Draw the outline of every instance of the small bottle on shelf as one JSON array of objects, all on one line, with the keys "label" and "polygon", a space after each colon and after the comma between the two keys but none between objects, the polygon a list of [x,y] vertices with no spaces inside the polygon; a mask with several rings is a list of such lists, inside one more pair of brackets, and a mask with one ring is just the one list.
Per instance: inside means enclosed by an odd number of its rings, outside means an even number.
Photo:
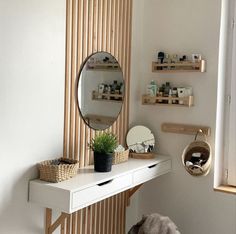
[{"label": "small bottle on shelf", "polygon": [[[163,63],[169,63],[169,58],[170,60],[169,53],[168,55],[166,52],[165,57],[163,61]],[[163,66],[163,70],[167,70],[171,67],[168,66]]]},{"label": "small bottle on shelf", "polygon": [[165,103],[165,99],[164,101],[161,97],[164,97],[165,84],[163,84],[159,89],[159,95],[160,99],[158,99],[158,103]]},{"label": "small bottle on shelf", "polygon": [[169,91],[171,88],[169,81],[168,83],[167,81],[165,85],[164,96],[169,96]]},{"label": "small bottle on shelf", "polygon": [[[172,96],[173,98],[177,98],[177,89],[175,86],[172,90]],[[178,101],[176,100],[172,100],[172,104],[178,104]]]},{"label": "small bottle on shelf", "polygon": [[[167,83],[163,85],[164,91],[164,95],[162,96],[166,97],[169,97],[169,93],[170,89],[171,89],[170,84],[169,82],[165,82]],[[164,103],[168,104],[168,100],[163,100],[163,104]]]},{"label": "small bottle on shelf", "polygon": [[[119,95],[120,93],[120,86],[121,85],[117,84],[115,90],[115,94]],[[116,95],[115,100],[119,100],[119,96],[118,98]]]},{"label": "small bottle on shelf", "polygon": [[173,90],[169,89],[169,97],[168,104],[172,104],[172,91]]},{"label": "small bottle on shelf", "polygon": [[107,91],[108,97],[107,99],[110,100],[110,95],[108,94],[111,94],[111,85],[108,85]]}]

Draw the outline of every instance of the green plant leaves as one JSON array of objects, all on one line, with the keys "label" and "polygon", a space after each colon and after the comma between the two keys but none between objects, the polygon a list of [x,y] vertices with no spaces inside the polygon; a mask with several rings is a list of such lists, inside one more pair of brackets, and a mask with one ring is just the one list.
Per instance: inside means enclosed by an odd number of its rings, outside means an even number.
[{"label": "green plant leaves", "polygon": [[90,144],[89,145],[90,149],[91,149],[95,152],[107,154],[109,153],[113,153],[118,144],[118,143],[117,139],[115,135],[111,133],[107,133],[105,132],[98,135],[94,138],[92,140]]}]

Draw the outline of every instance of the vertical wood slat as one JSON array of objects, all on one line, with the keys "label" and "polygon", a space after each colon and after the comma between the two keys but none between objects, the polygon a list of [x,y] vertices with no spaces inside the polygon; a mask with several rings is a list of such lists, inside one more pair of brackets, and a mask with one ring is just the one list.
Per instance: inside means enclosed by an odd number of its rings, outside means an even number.
[{"label": "vertical wood slat", "polygon": [[108,228],[108,232],[109,234],[112,233],[113,217],[112,219],[113,209],[113,197],[112,197],[108,199],[109,201],[109,219]]},{"label": "vertical wood slat", "polygon": [[98,0],[98,22],[97,29],[98,27],[97,34],[97,41],[98,51],[101,51],[102,49],[102,20],[103,10],[102,12],[103,6],[102,7],[103,3],[103,0]]},{"label": "vertical wood slat", "polygon": [[97,205],[97,209],[96,222],[96,230],[95,228],[96,232],[94,233],[98,234],[102,233],[100,231],[101,224],[100,220],[101,214],[101,203],[100,201]]},{"label": "vertical wood slat", "polygon": [[[128,1],[124,1],[123,4],[123,9],[122,9],[124,17],[123,15],[122,33],[122,37],[121,42],[122,43],[121,47],[126,49],[125,50],[129,49],[127,48],[126,37],[127,20],[127,16],[128,8],[127,10]],[[122,107],[121,120],[121,127],[124,131],[125,127],[125,115],[127,102],[125,102],[123,108]],[[127,81],[127,67],[125,65],[126,60],[127,56],[125,53],[121,53],[121,58],[122,56],[121,62],[122,60],[122,66],[124,69],[124,75],[126,79],[126,83]],[[120,141],[124,144],[124,138],[125,134],[122,134],[121,137]]]},{"label": "vertical wood slat", "polygon": [[[87,3],[89,3],[88,8],[88,27],[89,25],[88,34],[88,44],[87,55],[89,55],[93,53],[93,38],[94,16],[94,11],[97,9],[94,9],[94,0],[92,0]],[[87,148],[86,152],[86,156],[88,160],[87,161],[87,165],[91,164],[91,154],[89,148],[86,143],[86,148]],[[91,138],[92,132],[93,130],[87,127],[87,140],[89,144]]]},{"label": "vertical wood slat", "polygon": [[97,31],[98,14],[98,0],[94,0],[93,7],[93,23],[92,38],[92,51],[95,52],[96,52],[98,47],[97,46],[97,33],[98,29]]},{"label": "vertical wood slat", "polygon": [[[66,68],[65,91],[64,135],[64,144],[63,153],[64,157],[72,157],[80,161],[80,168],[93,163],[93,158],[91,153],[87,147],[87,143],[98,133],[88,128],[84,123],[80,116],[74,99],[75,83],[79,69],[84,59],[90,54],[99,51],[106,51],[112,53],[118,60],[122,68],[124,75],[126,87],[125,93],[126,97],[122,111],[117,121],[106,131],[111,131],[118,135],[119,142],[124,144],[125,135],[128,127],[129,93],[130,69],[130,56],[131,34],[132,0],[67,0],[67,8],[66,49]],[[126,192],[112,197],[72,214],[65,224],[61,228],[61,233],[83,234],[87,233],[102,234],[125,234],[125,228]]]},{"label": "vertical wood slat", "polygon": [[112,233],[115,234],[116,234],[117,228],[116,230],[116,226],[117,222],[116,223],[117,219],[117,195],[114,196],[114,200],[113,207],[114,207],[113,214],[113,228]]},{"label": "vertical wood slat", "polygon": [[106,35],[106,45],[105,49],[107,52],[111,52],[110,47],[111,30],[110,26],[111,28],[111,0],[107,0],[107,4],[106,13],[107,16],[106,21],[107,22],[106,27],[107,34]]},{"label": "vertical wood slat", "polygon": [[[118,52],[119,46],[118,47],[119,43],[119,26],[120,10],[120,0],[117,0],[115,3],[115,8],[116,6],[115,13],[115,23],[116,21],[114,28],[114,55],[119,62]],[[113,133],[116,133],[118,137],[119,140],[119,132],[118,133],[117,129],[119,130],[119,116],[118,119],[115,123],[114,125],[113,123]],[[122,70],[124,69],[122,68],[121,68]]]},{"label": "vertical wood slat", "polygon": [[125,196],[125,193],[122,193],[121,196],[121,226],[120,224],[121,228],[121,233],[125,233],[125,225],[126,227],[125,222],[126,224],[125,219],[125,212],[126,214],[125,207],[126,207],[125,204],[124,200]]},{"label": "vertical wood slat", "polygon": [[69,158],[74,158],[74,149],[75,143],[74,145],[75,127],[75,115],[76,103],[74,99],[75,95],[75,83],[77,71],[77,65],[76,67],[77,61],[77,26],[78,22],[77,18],[78,14],[77,9],[77,0],[72,0],[72,44],[71,51],[72,49],[71,58],[71,83],[70,88],[71,86],[70,99],[70,125],[69,144]]},{"label": "vertical wood slat", "polygon": [[82,214],[83,214],[82,219],[82,234],[86,234],[86,230],[87,218],[87,208],[84,208]]},{"label": "vertical wood slat", "polygon": [[130,87],[130,73],[131,67],[130,69],[131,63],[131,47],[132,23],[132,14],[133,4],[133,0],[129,0],[131,1],[128,1],[128,13],[127,32],[126,31],[127,37],[127,58],[125,66],[127,70],[127,74],[126,75],[128,79],[127,78],[126,84],[128,88],[125,91],[126,95],[125,108],[126,106],[125,113],[125,119],[124,117],[125,125],[125,130],[124,128],[125,134],[128,130],[129,118],[129,105]]},{"label": "vertical wood slat", "polygon": [[82,211],[81,210],[77,212],[77,234],[81,234],[81,225],[82,227],[81,223],[82,219],[82,214],[81,216]]},{"label": "vertical wood slat", "polygon": [[76,234],[76,230],[77,224],[76,220],[77,218],[77,212],[76,212],[72,214],[72,222],[71,227],[72,225],[71,229],[72,229],[71,233],[74,234]]},{"label": "vertical wood slat", "polygon": [[[126,42],[125,37],[126,39],[126,33],[127,21],[127,17],[126,13],[127,11],[127,7],[128,1],[121,0],[123,1],[122,12],[123,12],[122,29],[120,33],[121,39],[120,38],[121,48],[124,48],[127,52]],[[120,53],[121,59],[121,65],[123,68],[124,76],[126,80],[126,84],[127,83],[127,79],[128,81],[126,70],[127,72],[127,68],[125,65],[125,60],[127,56],[126,54],[121,51]],[[125,126],[124,127],[125,122],[125,108],[127,104],[127,101],[125,101],[122,109],[121,116],[121,130],[122,128],[124,132]],[[126,132],[123,133],[125,134],[121,134],[121,138],[120,140],[124,145],[124,139]]]},{"label": "vertical wood slat", "polygon": [[[61,225],[61,234],[65,234],[65,220],[64,220]],[[70,226],[69,227],[70,229]]]},{"label": "vertical wood slat", "polygon": [[45,215],[45,234],[49,234],[49,229],[52,222],[52,210],[48,208],[46,208]]},{"label": "vertical wood slat", "polygon": [[[82,49],[81,51],[83,40],[82,36],[83,34],[83,23],[82,19],[83,15],[83,3],[82,1],[78,1],[78,27],[77,34],[78,32],[77,38],[78,36],[77,54],[78,58],[77,59],[77,71],[79,71],[80,67],[80,66],[82,63]],[[76,115],[75,120],[76,118],[75,127],[75,159],[79,160],[81,166],[83,163],[83,157],[79,157],[81,150],[81,144],[77,143],[80,142],[81,142],[81,135],[82,137],[81,131],[79,131],[81,128],[82,120],[79,116],[79,112],[77,107],[76,110]],[[77,78],[78,80],[78,77]],[[76,101],[77,103],[77,100]]]},{"label": "vertical wood slat", "polygon": [[63,149],[63,156],[66,157],[68,153],[68,144],[69,136],[68,138],[69,132],[69,125],[70,105],[69,99],[70,95],[70,79],[71,59],[71,36],[72,14],[71,15],[72,4],[71,0],[67,0],[66,9],[66,24],[67,22],[66,31],[66,50],[65,69],[65,92],[64,111],[64,130]]},{"label": "vertical wood slat", "polygon": [[105,221],[106,223],[105,228],[105,232],[103,233],[108,234],[109,234],[109,221],[110,223],[109,211],[110,207],[109,206],[109,199],[106,199],[105,202]]},{"label": "vertical wood slat", "polygon": [[94,233],[94,228],[96,224],[96,204],[94,204],[92,205],[93,209],[91,220],[91,233],[89,234],[94,234],[95,232]]},{"label": "vertical wood slat", "polygon": [[[69,215],[66,220],[66,234],[70,234],[71,226],[71,215]],[[63,233],[62,229],[64,228],[62,226],[61,231]]]}]

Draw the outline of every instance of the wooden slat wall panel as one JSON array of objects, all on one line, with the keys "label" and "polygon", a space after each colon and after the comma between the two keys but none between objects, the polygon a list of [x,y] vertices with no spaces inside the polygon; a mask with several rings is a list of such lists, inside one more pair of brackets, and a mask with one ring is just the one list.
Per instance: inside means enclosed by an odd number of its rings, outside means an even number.
[{"label": "wooden slat wall panel", "polygon": [[[92,152],[88,149],[87,145],[97,132],[87,127],[80,116],[76,105],[75,94],[75,86],[78,72],[82,63],[87,56],[98,51],[105,51],[109,52],[115,56],[121,65],[124,76],[126,86],[125,93],[125,99],[123,107],[119,117],[115,123],[106,131],[110,131],[116,134],[121,144],[125,144],[125,136],[128,127],[129,105],[130,62],[131,32],[132,4],[132,0],[67,0],[66,49],[65,99],[64,128],[64,157],[79,159],[80,168],[93,163]],[[67,218],[65,223],[61,227],[61,233],[72,234],[125,234],[125,216],[127,200],[127,192],[119,194],[74,213]]]}]

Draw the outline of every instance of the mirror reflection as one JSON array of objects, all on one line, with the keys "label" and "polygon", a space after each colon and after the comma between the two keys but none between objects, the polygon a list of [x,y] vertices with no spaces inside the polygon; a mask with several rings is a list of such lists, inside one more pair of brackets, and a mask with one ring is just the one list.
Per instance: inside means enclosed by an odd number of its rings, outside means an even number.
[{"label": "mirror reflection", "polygon": [[80,72],[78,83],[77,96],[80,113],[86,124],[92,128],[96,130],[103,130],[111,126],[116,120],[121,110],[123,102],[124,96],[124,85],[123,74],[120,66],[118,62],[115,57],[108,53],[104,52],[99,52],[90,56],[85,62]]},{"label": "mirror reflection", "polygon": [[131,153],[149,153],[153,151],[155,143],[155,138],[153,134],[150,129],[144,126],[138,125],[139,126],[134,126],[134,127],[130,129],[126,137],[126,142],[129,149]]}]

